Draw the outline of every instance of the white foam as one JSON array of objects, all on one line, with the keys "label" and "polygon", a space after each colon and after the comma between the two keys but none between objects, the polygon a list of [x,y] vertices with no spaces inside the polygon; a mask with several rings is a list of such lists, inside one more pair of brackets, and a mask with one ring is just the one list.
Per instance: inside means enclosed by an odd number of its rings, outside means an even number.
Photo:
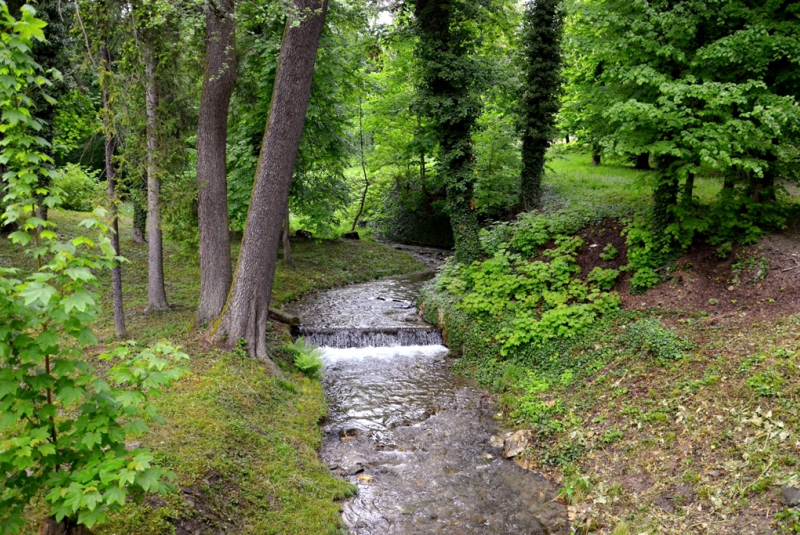
[{"label": "white foam", "polygon": [[448,352],[448,348],[442,345],[428,345],[424,346],[400,346],[386,347],[340,348],[322,347],[323,353],[323,359],[326,364],[331,364],[337,362],[346,360],[375,359],[387,359],[400,356],[410,356],[431,357],[440,355]]}]

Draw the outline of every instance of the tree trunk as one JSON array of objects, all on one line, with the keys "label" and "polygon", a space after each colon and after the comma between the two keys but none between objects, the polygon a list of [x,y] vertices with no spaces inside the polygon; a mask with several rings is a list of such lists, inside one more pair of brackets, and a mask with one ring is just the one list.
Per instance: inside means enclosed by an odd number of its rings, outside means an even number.
[{"label": "tree trunk", "polygon": [[[105,139],[105,165],[107,184],[106,192],[108,199],[111,224],[111,231],[109,237],[117,257],[121,256],[120,249],[118,215],[116,192],[116,177],[112,159],[114,151],[114,136],[110,119],[111,114],[109,101],[110,97],[106,77],[110,75],[110,55],[108,47],[104,44],[101,50],[101,78],[103,113],[103,127]],[[125,323],[122,287],[122,270],[119,262],[114,262],[112,269],[112,290],[115,330],[117,337],[126,339],[128,335]]]},{"label": "tree trunk", "polygon": [[218,317],[222,310],[232,282],[232,274],[227,199],[226,162],[227,126],[230,101],[234,86],[236,70],[234,0],[210,0],[206,6],[206,66],[199,113],[197,147],[198,214],[200,267],[201,277],[199,306],[196,319],[198,324],[203,324]]},{"label": "tree trunk", "polygon": [[555,136],[555,119],[560,107],[559,90],[561,83],[561,52],[562,18],[559,7],[561,0],[537,0],[526,4],[520,41],[525,57],[525,81],[521,99],[522,104],[521,123],[521,151],[522,167],[520,185],[520,200],[524,210],[529,211],[540,205],[542,179],[545,171],[546,155]]},{"label": "tree trunk", "polygon": [[[368,190],[370,186],[370,182],[368,178],[365,156],[365,151],[363,131],[362,110],[361,100],[359,98],[359,127],[360,141],[361,163],[364,179],[364,187],[358,212],[355,217],[350,232],[354,232],[356,228],[359,219],[362,215]],[[422,164],[423,174],[424,172],[424,154],[423,157]]]},{"label": "tree trunk", "polygon": [[53,517],[49,517],[41,524],[37,535],[92,535],[91,531],[83,525],[79,525],[67,519],[63,519],[61,522],[57,522]]},{"label": "tree trunk", "polygon": [[658,170],[659,174],[658,181],[653,193],[654,209],[654,224],[656,232],[663,232],[674,220],[674,215],[672,209],[677,203],[679,184],[677,177],[674,172],[674,165],[676,160],[673,156],[661,155],[658,160]]},{"label": "tree trunk", "polygon": [[635,163],[635,169],[640,170],[652,170],[649,162],[650,158],[650,153],[644,153],[637,155]]},{"label": "tree trunk", "polygon": [[287,208],[282,228],[282,240],[284,255],[284,260],[287,265],[291,265],[292,263],[291,255],[290,232],[290,223],[289,210],[287,205]]},{"label": "tree trunk", "polygon": [[687,176],[686,180],[684,184],[683,197],[683,202],[687,204],[692,204],[693,200],[693,191],[695,179],[695,172],[689,172]]},{"label": "tree trunk", "polygon": [[142,199],[137,198],[137,194],[141,194],[143,198],[146,196],[145,187],[140,192],[136,192],[132,195],[133,213],[133,218],[132,239],[134,243],[141,244],[146,244],[147,210],[142,201]]},{"label": "tree trunk", "polygon": [[161,310],[168,308],[164,284],[160,194],[161,182],[157,167],[157,152],[158,148],[157,133],[157,115],[158,100],[155,75],[156,63],[153,48],[152,37],[148,37],[144,43],[144,55],[146,75],[147,158],[147,178],[148,182],[147,201],[148,233],[148,311]]},{"label": "tree trunk", "polygon": [[601,164],[601,154],[599,145],[593,145],[592,148],[592,153],[591,157],[592,159],[591,164],[594,166],[600,166]]},{"label": "tree trunk", "polygon": [[297,15],[290,16],[285,28],[268,121],[258,166],[245,228],[243,241],[232,289],[214,335],[215,339],[233,348],[239,339],[246,340],[248,355],[266,360],[272,373],[279,373],[279,368],[267,357],[266,334],[269,307],[274,278],[282,219],[287,209],[288,197],[307,110],[313,76],[315,59],[327,9],[328,0],[294,0],[293,5],[303,19],[297,21]]},{"label": "tree trunk", "polygon": [[565,143],[568,144],[570,143],[570,138],[569,134],[566,134],[565,137]]},{"label": "tree trunk", "polygon": [[[474,14],[470,3],[457,0],[416,0],[414,10],[419,41],[415,49],[421,70],[421,101],[433,123],[434,131],[439,143],[438,165],[445,179],[448,209],[455,242],[455,261],[466,264],[480,258],[482,253],[474,199],[475,174],[472,138],[481,109],[481,101],[474,87],[476,68],[471,60],[477,41],[468,29],[473,20],[466,20]],[[442,68],[442,65],[458,65],[452,68]]]}]

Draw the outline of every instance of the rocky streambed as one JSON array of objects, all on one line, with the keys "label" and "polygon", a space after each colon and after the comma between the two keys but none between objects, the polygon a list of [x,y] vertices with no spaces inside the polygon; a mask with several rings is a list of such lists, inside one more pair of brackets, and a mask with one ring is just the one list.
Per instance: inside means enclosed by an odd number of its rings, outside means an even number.
[{"label": "rocky streambed", "polygon": [[325,372],[323,382],[330,405],[320,456],[336,475],[357,484],[359,493],[343,504],[343,520],[354,535],[426,534],[521,534],[568,533],[565,507],[556,500],[555,488],[545,479],[508,459],[524,447],[525,434],[505,435],[494,418],[496,410],[491,396],[469,380],[451,373],[448,352],[435,332],[418,318],[414,305],[420,286],[434,275],[432,271],[410,276],[398,277],[321,292],[291,305],[289,311],[304,320],[299,330],[313,340],[338,347],[324,347]]}]

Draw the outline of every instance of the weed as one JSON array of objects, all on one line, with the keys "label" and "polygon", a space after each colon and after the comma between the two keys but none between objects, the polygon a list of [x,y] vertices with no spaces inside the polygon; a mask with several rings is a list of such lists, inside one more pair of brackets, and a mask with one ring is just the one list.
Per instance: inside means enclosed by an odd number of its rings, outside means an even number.
[{"label": "weed", "polygon": [[620,342],[630,349],[652,358],[662,364],[682,358],[685,351],[690,350],[692,346],[689,342],[670,330],[658,319],[642,319],[628,326],[625,334],[620,337]]},{"label": "weed", "polygon": [[750,377],[746,382],[749,387],[761,396],[770,397],[780,396],[782,387],[785,382],[785,378],[773,368],[769,368],[763,372],[757,374]]},{"label": "weed", "polygon": [[602,443],[606,444],[610,444],[619,440],[624,437],[623,433],[617,429],[611,428],[604,433],[600,439]]},{"label": "weed", "polygon": [[605,246],[599,257],[604,261],[611,261],[615,260],[618,256],[620,252],[613,246],[614,245],[610,243]]}]

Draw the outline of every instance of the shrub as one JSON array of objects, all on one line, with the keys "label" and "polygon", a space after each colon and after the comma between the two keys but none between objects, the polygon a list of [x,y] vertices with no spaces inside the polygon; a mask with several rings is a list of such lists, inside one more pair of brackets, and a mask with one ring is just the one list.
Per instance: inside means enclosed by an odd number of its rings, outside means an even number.
[{"label": "shrub", "polygon": [[684,352],[691,349],[691,344],[687,341],[668,329],[660,320],[653,318],[640,320],[628,326],[625,333],[620,338],[620,342],[628,348],[653,358],[662,363],[677,360],[683,357]]},{"label": "shrub", "polygon": [[599,289],[607,291],[613,289],[614,286],[619,276],[620,272],[614,269],[604,269],[596,266],[588,275],[587,280],[591,283],[595,284]]},{"label": "shrub", "polygon": [[63,201],[62,205],[64,209],[82,212],[90,212],[98,202],[102,192],[102,186],[98,183],[99,170],[89,170],[79,165],[70,163],[65,165],[61,171],[53,180],[53,189],[61,193]]}]

